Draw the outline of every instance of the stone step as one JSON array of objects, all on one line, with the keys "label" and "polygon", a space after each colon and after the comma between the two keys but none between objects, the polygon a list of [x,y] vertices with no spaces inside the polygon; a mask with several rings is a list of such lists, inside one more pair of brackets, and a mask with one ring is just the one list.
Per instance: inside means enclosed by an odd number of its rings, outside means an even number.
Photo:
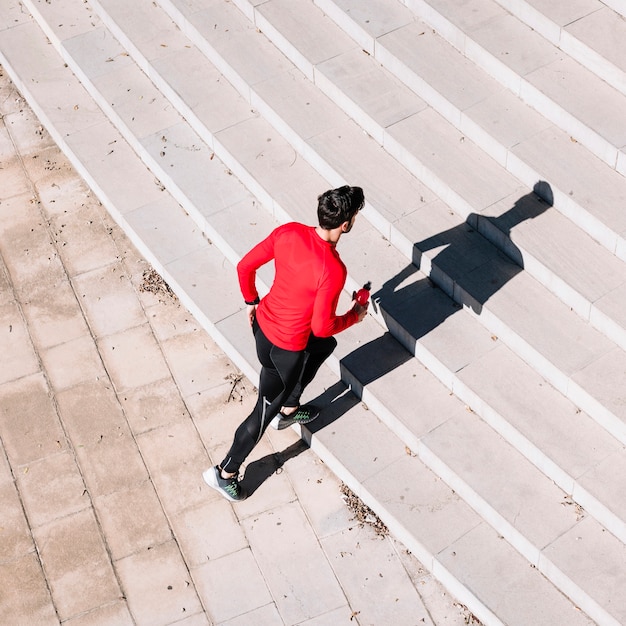
[{"label": "stone step", "polygon": [[[439,317],[434,316],[428,322],[430,326],[416,329],[415,324],[398,316],[394,310],[395,303],[384,301],[387,319],[393,318],[397,334],[405,339],[405,345],[413,354],[419,345],[418,353],[421,359],[434,371],[449,388],[459,388],[464,390],[465,398],[473,406],[479,404],[482,390],[475,387],[470,390],[465,390],[464,386],[459,384],[456,373],[460,368],[457,362],[446,362],[446,356],[440,354],[442,345],[447,341],[443,326],[437,331],[432,330],[456,312],[451,302],[445,305]],[[177,124],[173,128],[157,132],[159,139],[153,150],[156,161],[160,160],[156,156],[161,151],[160,161],[164,162],[166,171],[173,167],[175,172],[184,172],[185,176],[177,187],[179,196],[184,196],[183,203],[192,214],[194,210],[194,199],[200,199],[211,193],[210,187],[204,187],[195,182],[190,186],[190,181],[201,181],[204,167],[210,167],[211,154],[200,149],[201,141],[189,130],[183,133]],[[549,468],[548,475],[568,491],[573,491],[576,474],[571,475],[569,466],[565,471],[555,468],[550,459],[541,453],[529,452],[535,446],[540,450],[551,445],[549,441],[544,442],[540,440],[530,444],[523,435],[517,434],[510,441],[516,446],[520,446],[541,468]],[[390,264],[391,252],[383,250],[380,254],[386,254],[386,265],[374,269],[383,269],[380,276],[386,276],[394,266],[398,276],[408,269],[396,254],[394,263]],[[527,299],[533,288],[533,284],[520,275],[513,278],[510,298],[517,292],[524,293]],[[613,513],[607,513],[602,522],[620,536],[626,536],[621,519]],[[352,248],[352,253],[348,247],[347,254],[351,268],[363,263],[363,247],[360,243]],[[223,220],[216,225],[203,223],[201,216],[196,218],[201,228],[207,232],[214,233],[228,227],[228,220]],[[539,328],[545,336],[554,338],[565,329],[560,324],[547,330],[540,326]],[[595,502],[594,495],[586,495],[586,500],[591,510],[600,511],[607,508],[599,502]],[[465,320],[462,333],[470,338],[476,337],[477,330]],[[81,49],[88,49],[92,57],[95,53],[92,40],[88,38],[81,43]],[[243,252],[252,244],[253,240],[240,238],[239,252]],[[184,164],[186,156],[190,151],[196,154],[192,165]],[[293,178],[289,181],[295,189],[301,188],[302,180]],[[114,92],[106,93],[101,97],[107,101],[116,101]],[[575,329],[567,327],[565,337],[581,334]],[[129,110],[126,115],[129,119],[133,117],[148,117]],[[244,116],[247,130],[245,134],[249,142],[253,134]],[[553,317],[550,311],[544,311],[540,317],[545,320]],[[497,256],[491,259],[492,272],[497,270]],[[480,245],[480,237],[468,247],[474,250]],[[116,83],[116,73],[110,69],[112,73],[108,83]],[[372,234],[367,234],[368,238],[372,240],[368,247],[373,249],[376,244],[373,240]],[[262,134],[257,144],[261,146],[267,136]],[[258,180],[263,180],[262,172],[256,171],[255,175]],[[486,344],[490,343],[489,334],[484,331],[480,331],[487,339]],[[595,340],[588,343],[593,349],[597,348]],[[474,308],[480,308],[480,302],[473,300]],[[566,367],[576,369],[576,365],[569,362]],[[157,100],[157,95],[148,98],[152,103]],[[71,45],[78,48],[78,42],[75,38]],[[387,299],[384,287],[380,297]],[[111,51],[108,47],[104,59],[108,58]],[[526,376],[532,378],[532,371],[528,369]],[[475,351],[469,351],[470,357],[476,357]],[[325,183],[317,181],[318,189]],[[463,265],[473,268],[468,262],[464,261]],[[169,176],[171,185],[177,183]],[[444,341],[437,339],[437,335],[444,337]],[[564,380],[561,386],[566,386],[568,381]],[[119,49],[113,56],[121,55]],[[234,240],[233,245],[238,246],[238,240]],[[480,344],[480,339],[474,339],[475,343]],[[484,264],[488,256],[480,260]],[[506,427],[499,427],[502,431],[506,432]],[[288,176],[291,174],[281,173],[280,176]],[[242,134],[238,133],[237,137],[241,140]],[[260,154],[253,149],[252,154]],[[123,107],[117,106],[118,112]],[[421,336],[421,343],[416,342]],[[397,297],[393,300],[404,300]],[[161,171],[162,177],[167,175]],[[461,365],[466,366],[467,360]],[[428,332],[430,337],[424,337]],[[606,456],[613,450],[608,450]],[[578,488],[583,493],[588,493]]]},{"label": "stone step", "polygon": [[[543,116],[535,111],[536,103],[519,97],[474,63],[481,59],[468,59],[456,48],[431,29],[430,25],[415,19],[413,14],[395,0],[379,0],[369,12],[354,11],[350,0],[316,0],[317,4],[378,61],[459,129],[464,138],[470,138],[530,188],[538,179],[551,181],[556,207],[621,259],[625,258],[623,234],[625,225],[620,216],[618,195],[613,195],[613,190],[624,189],[625,179],[610,167],[604,169],[593,155],[602,150],[595,138],[587,142],[585,130],[575,133],[558,123],[573,116],[561,109],[558,114],[550,115],[552,108]],[[620,105],[616,103],[611,112],[602,110],[601,122],[621,124]],[[449,33],[426,3],[419,2],[422,11],[454,41],[454,35]],[[615,146],[608,147],[608,158],[614,168],[618,159],[616,154],[623,144],[618,138]],[[588,85],[587,76],[578,76],[587,93],[593,94],[610,88],[605,84],[595,90]],[[585,189],[608,190],[595,199]],[[598,97],[604,108],[614,99]],[[464,42],[466,36],[455,26],[451,27]],[[263,4],[257,8],[257,15],[268,11]],[[521,41],[519,45],[523,51],[530,45]],[[238,4],[248,4],[248,0],[237,0]],[[323,90],[322,80],[316,76],[317,82]],[[586,100],[576,96],[575,103]],[[449,9],[455,15],[459,11]]]},{"label": "stone step", "polygon": [[540,0],[524,0],[517,2],[510,0],[496,0],[499,4],[541,35],[622,93],[626,95],[626,24],[624,20],[626,9],[622,2],[601,2],[597,0],[576,5],[569,3],[560,4],[550,3]]},{"label": "stone step", "polygon": [[552,44],[540,34],[508,11],[495,0],[481,0],[473,5],[474,11],[451,0],[407,0],[406,4],[468,58],[482,68],[497,81],[579,141],[613,168],[623,167],[623,156],[621,149],[626,142],[625,128],[619,112],[623,106],[624,94]]},{"label": "stone step", "polygon": [[[522,615],[536,623],[554,624],[565,614],[570,624],[589,624],[587,617],[571,605],[542,575],[537,567],[531,568],[449,488],[412,455],[407,455],[403,444],[368,411],[358,405],[345,388],[337,388],[336,377],[327,371],[317,385],[335,385],[336,402],[323,418],[329,421],[343,417],[331,426],[307,436],[324,459],[366,503],[376,506],[383,502],[381,517],[404,537],[408,546],[448,583],[485,623],[519,623]],[[200,234],[196,225],[162,186],[155,184],[154,174],[134,155],[118,132],[112,128],[35,26],[20,14],[20,22],[4,32],[0,44],[3,65],[9,69],[22,93],[36,106],[37,113],[106,204],[129,235],[230,354],[250,370],[250,361],[233,346],[241,341],[245,324],[232,263]],[[216,186],[225,192],[214,205],[214,214],[222,212],[231,215],[237,209],[247,208],[245,225],[263,214],[247,191],[215,158],[213,167],[206,172]],[[406,494],[390,491],[389,485],[399,485],[398,474],[405,475],[413,495],[405,504]],[[357,429],[366,435],[370,455],[364,458],[362,446],[348,445]],[[499,595],[504,591],[498,571],[506,572],[506,585],[525,593]],[[150,220],[134,219],[141,211],[150,211]],[[536,601],[529,609],[525,594],[532,593]],[[476,559],[472,551],[479,547],[483,560]],[[90,129],[89,141],[85,141],[84,129]],[[380,454],[380,462],[370,458],[373,454]],[[125,172],[122,176],[112,176],[112,172]],[[464,540],[469,531],[473,541]]]},{"label": "stone step", "polygon": [[603,0],[603,4],[609,7],[617,13],[621,15],[626,18],[626,7],[621,0]]}]

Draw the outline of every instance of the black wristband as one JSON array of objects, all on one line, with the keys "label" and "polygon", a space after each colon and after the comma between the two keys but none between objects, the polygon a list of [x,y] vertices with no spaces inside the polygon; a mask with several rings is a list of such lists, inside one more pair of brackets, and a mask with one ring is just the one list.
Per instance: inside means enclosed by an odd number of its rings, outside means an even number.
[{"label": "black wristband", "polygon": [[245,304],[250,306],[253,305],[258,305],[260,302],[260,298],[257,296],[254,301],[245,301]]}]

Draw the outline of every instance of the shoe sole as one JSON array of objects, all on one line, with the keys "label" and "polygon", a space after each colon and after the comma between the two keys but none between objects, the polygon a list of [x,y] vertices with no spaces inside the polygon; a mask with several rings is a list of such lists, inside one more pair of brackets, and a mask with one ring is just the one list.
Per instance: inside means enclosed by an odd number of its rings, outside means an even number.
[{"label": "shoe sole", "polygon": [[206,484],[220,493],[225,498],[232,502],[239,502],[246,498],[245,496],[239,499],[235,499],[222,489],[217,482],[216,474],[214,468],[210,468],[202,474],[204,480]]}]

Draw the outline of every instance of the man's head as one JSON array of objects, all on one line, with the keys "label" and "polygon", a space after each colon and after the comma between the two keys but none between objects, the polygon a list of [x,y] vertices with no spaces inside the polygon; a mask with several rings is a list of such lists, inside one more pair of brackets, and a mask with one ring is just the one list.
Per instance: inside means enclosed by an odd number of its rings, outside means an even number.
[{"label": "man's head", "polygon": [[358,187],[353,187],[345,185],[339,188],[326,191],[318,197],[318,216],[319,226],[326,230],[332,230],[343,226],[343,232],[349,232],[352,226],[353,219],[364,204],[364,194],[362,188]]}]

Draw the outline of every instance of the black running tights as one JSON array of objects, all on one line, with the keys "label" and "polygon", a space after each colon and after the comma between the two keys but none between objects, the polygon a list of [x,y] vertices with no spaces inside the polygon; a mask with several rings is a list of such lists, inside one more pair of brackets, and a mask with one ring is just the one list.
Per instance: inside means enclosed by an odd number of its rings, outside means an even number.
[{"label": "black running tights", "polygon": [[301,351],[291,351],[280,348],[271,343],[264,334],[255,319],[253,327],[256,344],[257,355],[262,366],[260,376],[257,402],[252,412],[241,424],[235,432],[234,440],[230,449],[220,466],[226,473],[236,473],[245,459],[257,444],[270,422],[278,413],[282,407],[298,407],[301,395],[306,387],[313,379],[322,364],[338,345],[334,337],[322,338],[311,336],[305,349]]}]

